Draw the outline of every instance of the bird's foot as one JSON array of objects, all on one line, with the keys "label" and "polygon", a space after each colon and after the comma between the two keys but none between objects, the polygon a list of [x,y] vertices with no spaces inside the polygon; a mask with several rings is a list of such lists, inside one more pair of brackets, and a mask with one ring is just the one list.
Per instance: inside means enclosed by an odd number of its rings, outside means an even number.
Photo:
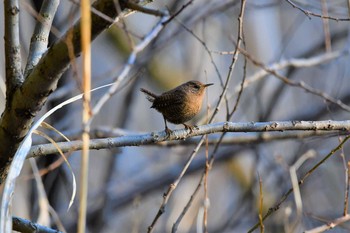
[{"label": "bird's foot", "polygon": [[165,129],[166,134],[166,138],[167,140],[170,136],[172,132],[172,130],[170,130],[167,126]]},{"label": "bird's foot", "polygon": [[182,124],[186,127],[184,128],[190,130],[190,133],[193,133],[195,128],[199,128],[195,125],[196,126],[192,126],[184,123]]}]

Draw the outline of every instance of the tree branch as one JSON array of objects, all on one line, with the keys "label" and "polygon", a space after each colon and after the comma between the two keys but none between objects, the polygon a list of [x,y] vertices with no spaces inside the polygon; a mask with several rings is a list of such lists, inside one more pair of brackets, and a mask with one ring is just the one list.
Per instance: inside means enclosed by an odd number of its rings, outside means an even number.
[{"label": "tree branch", "polygon": [[17,88],[21,85],[23,81],[23,77],[21,69],[20,39],[19,36],[19,7],[18,0],[4,0],[5,26],[5,33],[4,37],[5,51],[6,73],[6,97],[7,99],[6,104],[7,108]]},{"label": "tree branch", "polygon": [[297,9],[304,13],[309,19],[311,19],[310,15],[313,16],[318,17],[324,19],[328,19],[338,21],[350,21],[350,18],[346,17],[345,18],[337,17],[333,17],[321,14],[319,14],[306,10],[305,10],[301,7],[298,6],[290,0],[286,0],[292,7]]},{"label": "tree branch", "polygon": [[25,70],[25,76],[27,76],[31,71],[38,63],[42,55],[46,52],[48,43],[48,39],[52,23],[59,4],[59,0],[45,0],[42,4],[40,11],[37,18],[37,22],[31,40],[28,58],[27,63]]},{"label": "tree branch", "polygon": [[[13,93],[13,98],[7,100],[7,105],[0,121],[0,152],[0,184],[6,174],[8,164],[14,154],[16,149],[26,134],[36,115],[45,103],[49,95],[56,89],[57,83],[63,72],[67,69],[70,64],[70,58],[68,54],[67,40],[72,37],[71,42],[74,47],[74,55],[79,56],[81,49],[81,43],[80,22],[77,22],[72,29],[68,30],[66,34],[47,51],[40,60],[37,66],[33,68],[32,72],[28,76],[22,86]],[[112,18],[116,18],[118,14],[113,0],[98,0],[92,5],[95,9]],[[95,14],[92,14],[92,25],[91,30],[92,40],[98,36],[102,31],[111,26],[112,22],[106,20]],[[122,10],[124,9],[123,0],[120,0],[120,6]]]},{"label": "tree branch", "polygon": [[[260,132],[275,131],[279,132],[288,131],[350,131],[350,120],[346,121],[285,121],[263,122],[253,122],[243,123],[223,122],[199,126],[192,134],[187,129],[173,130],[173,132],[169,138],[164,131],[144,134],[127,135],[113,138],[101,139],[94,139],[90,141],[90,149],[105,149],[109,148],[130,146],[151,145],[168,140],[182,140],[190,137],[221,132]],[[30,151],[28,157],[34,157],[57,153],[57,148],[51,144],[45,144],[41,145],[33,146]],[[81,150],[82,146],[82,142],[78,140],[79,141],[62,142],[57,144],[63,152],[67,152]]]},{"label": "tree branch", "polygon": [[45,226],[40,225],[36,223],[34,223],[26,219],[25,219],[18,217],[12,217],[13,225],[13,230],[16,231],[24,233],[34,233],[32,232],[39,233],[62,233],[61,231],[52,229]]},{"label": "tree branch", "polygon": [[348,214],[344,215],[346,216],[342,216],[331,221],[326,223],[327,224],[322,225],[312,229],[304,231],[306,233],[318,233],[326,231],[332,229],[341,224],[348,222],[350,219],[350,215]]}]

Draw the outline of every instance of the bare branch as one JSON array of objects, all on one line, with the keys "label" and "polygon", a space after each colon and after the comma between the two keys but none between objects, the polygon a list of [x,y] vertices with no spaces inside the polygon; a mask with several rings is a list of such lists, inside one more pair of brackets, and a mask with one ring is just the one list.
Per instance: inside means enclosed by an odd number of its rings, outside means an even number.
[{"label": "bare branch", "polygon": [[5,47],[6,76],[6,99],[7,97],[6,106],[8,107],[17,88],[21,85],[23,81],[23,77],[21,69],[21,53],[19,33],[19,7],[18,0],[4,0],[5,22],[5,33],[4,37]]},{"label": "bare branch", "polygon": [[133,48],[132,52],[131,52],[127,61],[120,74],[115,80],[114,84],[109,88],[108,92],[102,96],[93,108],[92,111],[92,116],[87,124],[89,126],[97,113],[100,111],[103,106],[116,92],[122,81],[126,78],[135,62],[138,54],[139,53],[144,50],[147,45],[155,38],[164,27],[164,23],[168,20],[170,16],[168,15],[164,15],[157,24],[139,44]]},{"label": "bare branch", "polygon": [[258,217],[259,215],[260,232],[263,233],[264,233],[265,227],[263,223],[263,218],[262,220],[263,212],[263,191],[262,180],[259,173],[258,172],[259,184],[259,212]]},{"label": "bare branch", "polygon": [[[320,161],[309,170],[305,174],[298,182],[299,186],[303,185],[306,179],[321,165],[332,156],[336,152],[342,148],[345,143],[349,140],[350,136],[350,135],[346,137],[334,148]],[[264,215],[263,220],[263,221],[267,219],[270,215],[279,209],[281,205],[288,197],[292,192],[293,194],[293,188],[290,188],[273,207],[269,208],[268,212]],[[249,229],[248,233],[252,232],[259,227],[260,223],[258,222],[250,229]]]},{"label": "bare branch", "polygon": [[[128,146],[153,145],[168,140],[183,140],[190,137],[201,135],[223,132],[267,132],[273,131],[277,132],[292,131],[334,131],[334,130],[346,132],[350,131],[350,120],[346,121],[330,121],[292,121],[254,122],[242,123],[224,122],[205,125],[200,126],[191,133],[187,129],[173,130],[172,134],[168,137],[165,131],[148,133],[149,134],[138,134],[115,137],[116,138],[98,139],[94,139],[90,141],[90,149],[103,149]],[[56,153],[57,153],[57,148],[50,144],[42,145],[33,146],[29,153],[29,157],[33,157]],[[70,142],[65,142],[57,143],[63,152],[79,150],[82,148],[82,141],[72,141]]]},{"label": "bare branch", "polygon": [[286,0],[290,5],[304,13],[310,19],[311,19],[310,15],[313,16],[318,17],[324,19],[329,19],[339,21],[350,21],[350,18],[339,18],[326,15],[323,15],[319,14],[306,10],[301,7],[298,6],[290,0]]},{"label": "bare branch", "polygon": [[[238,27],[237,44],[235,48],[235,53],[232,59],[224,86],[218,102],[214,111],[210,118],[209,123],[210,123],[214,120],[216,116],[219,111],[219,107],[224,99],[225,99],[228,88],[229,81],[231,80],[232,73],[238,57],[238,53],[239,47],[243,37],[242,35],[243,31],[243,19],[245,8],[246,0],[241,0],[241,4],[240,11],[238,19],[239,24]],[[169,185],[168,189],[163,196],[163,200],[161,205],[154,219],[151,224],[148,228],[148,233],[153,232],[155,226],[160,217],[164,212],[167,204],[173,192],[176,188],[179,183],[193,160],[204,141],[204,137],[203,135],[195,148],[187,160],[184,166],[177,179],[173,183]]]},{"label": "bare branch", "polygon": [[124,1],[125,7],[126,7],[133,10],[147,14],[148,14],[161,17],[168,15],[168,13],[157,10],[152,9],[144,7],[135,3],[132,1]]},{"label": "bare branch", "polygon": [[[44,54],[37,65],[28,76],[26,80],[21,87],[21,89],[17,89],[12,98],[7,100],[7,106],[0,120],[0,151],[0,183],[2,183],[8,163],[22,139],[26,134],[35,116],[45,103],[49,95],[56,89],[57,83],[64,71],[68,68],[70,61],[67,44],[67,39],[72,32],[71,42],[74,46],[74,55],[77,56],[81,53],[81,45],[80,22],[77,22],[72,29],[71,29]],[[118,14],[114,6],[114,0],[99,0],[93,3],[93,7],[112,18],[116,18]],[[112,24],[94,13],[92,16],[92,25],[91,30],[92,40],[97,37],[100,33]],[[19,9],[14,6],[13,10],[16,12]],[[125,9],[122,3],[120,8]],[[8,5],[7,9],[11,9]]]},{"label": "bare branch", "polygon": [[34,232],[41,233],[62,233],[61,231],[49,228],[30,221],[29,220],[18,217],[14,217],[12,218],[13,224],[13,230],[16,231],[24,233],[30,233]]},{"label": "bare branch", "polygon": [[347,215],[340,217],[329,222],[323,225],[310,230],[305,231],[304,233],[318,233],[326,231],[332,229],[337,226],[344,223],[349,221],[350,220],[350,216],[348,213]]},{"label": "bare branch", "polygon": [[305,90],[305,91],[322,98],[325,100],[334,104],[346,111],[350,112],[350,106],[347,105],[340,100],[333,97],[323,92],[322,91],[312,87],[302,81],[293,81],[282,75],[281,75],[274,70],[272,70],[267,67],[262,63],[258,61],[254,58],[246,51],[240,48],[240,52],[250,60],[253,64],[258,66],[262,68],[266,71],[282,81],[288,85],[298,87]]},{"label": "bare branch", "polygon": [[58,0],[45,0],[42,4],[40,11],[38,15],[38,20],[35,27],[34,32],[32,36],[28,56],[27,63],[24,74],[27,76],[35,66],[36,66],[40,59],[47,49],[49,35],[52,23],[60,1]]},{"label": "bare branch", "polygon": [[298,224],[301,220],[302,216],[302,207],[303,209],[301,194],[299,184],[298,182],[297,171],[303,163],[307,162],[305,161],[316,156],[316,154],[314,150],[309,150],[304,154],[290,167],[289,171],[292,184],[292,186],[294,194],[294,199],[296,207],[297,213],[296,219],[292,225],[290,232],[294,232]]}]

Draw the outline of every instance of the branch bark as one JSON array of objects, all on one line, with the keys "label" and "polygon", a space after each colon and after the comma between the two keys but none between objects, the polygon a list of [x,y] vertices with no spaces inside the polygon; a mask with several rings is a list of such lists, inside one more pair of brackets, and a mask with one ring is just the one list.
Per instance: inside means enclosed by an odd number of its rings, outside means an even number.
[{"label": "branch bark", "polygon": [[47,49],[49,35],[52,23],[59,4],[59,0],[45,0],[42,4],[40,11],[37,18],[38,22],[36,24],[33,35],[32,35],[27,63],[25,70],[25,76],[27,76],[31,71],[38,63],[41,57]]},{"label": "branch bark", "polygon": [[34,233],[32,232],[41,233],[62,233],[61,231],[52,229],[45,226],[40,225],[32,222],[26,219],[25,219],[18,217],[14,217],[12,218],[13,222],[13,230],[16,231],[24,233]]},{"label": "branch bark", "polygon": [[[68,38],[72,38],[70,42],[74,45],[74,55],[79,56],[81,49],[81,45],[80,20],[56,43],[46,52],[40,60],[37,66],[35,66],[20,88],[16,89],[11,99],[8,98],[6,107],[0,120],[0,151],[0,184],[4,180],[9,162],[13,156],[19,144],[26,134],[36,115],[45,103],[49,95],[56,89],[57,83],[63,73],[70,65],[67,42]],[[111,18],[116,18],[118,14],[113,0],[99,0],[94,3],[92,7]],[[92,40],[113,23],[95,14],[92,14],[92,25],[91,30]],[[123,0],[119,0],[122,11],[124,9]],[[5,11],[9,11],[9,7],[7,7]],[[4,1],[8,3],[13,1]]]},{"label": "branch bark", "polygon": [[[98,139],[94,139],[90,141],[90,149],[108,149],[116,147],[150,145],[169,140],[169,141],[176,140],[182,140],[190,137],[221,132],[268,132],[275,131],[279,132],[288,131],[333,131],[331,132],[337,131],[346,132],[350,131],[350,120],[346,121],[285,121],[263,122],[254,122],[242,123],[224,122],[205,125],[200,126],[192,133],[185,129],[173,130],[173,133],[168,138],[165,131],[142,134],[129,135],[112,138]],[[44,144],[42,145],[33,146],[30,151],[28,157],[34,157],[57,153],[58,151],[54,145],[50,144]],[[78,140],[79,141],[61,142],[57,144],[63,152],[69,152],[83,149],[82,148],[82,141]]]},{"label": "branch bark", "polygon": [[5,46],[5,51],[6,73],[6,97],[7,99],[6,104],[6,108],[8,108],[13,95],[17,88],[21,85],[23,81],[23,77],[21,69],[21,54],[20,49],[19,26],[19,5],[18,0],[4,0],[5,30],[5,34],[4,38]]}]

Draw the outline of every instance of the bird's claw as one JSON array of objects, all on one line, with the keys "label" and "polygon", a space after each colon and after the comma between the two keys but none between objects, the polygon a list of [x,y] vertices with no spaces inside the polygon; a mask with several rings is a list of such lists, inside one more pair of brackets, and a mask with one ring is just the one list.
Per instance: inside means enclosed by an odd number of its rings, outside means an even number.
[{"label": "bird's claw", "polygon": [[170,138],[170,136],[172,132],[172,130],[170,130],[167,126],[165,129],[166,137],[166,139]]},{"label": "bird's claw", "polygon": [[185,127],[185,129],[190,130],[190,133],[193,133],[195,129],[195,128],[199,128],[196,126],[192,126],[187,124],[183,124]]}]

